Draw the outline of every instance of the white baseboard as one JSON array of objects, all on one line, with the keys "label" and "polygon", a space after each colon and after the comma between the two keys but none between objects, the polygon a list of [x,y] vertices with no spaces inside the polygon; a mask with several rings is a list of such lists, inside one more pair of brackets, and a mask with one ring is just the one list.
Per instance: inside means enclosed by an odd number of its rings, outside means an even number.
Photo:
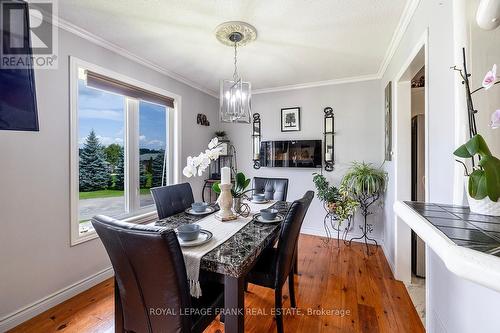
[{"label": "white baseboard", "polygon": [[[302,226],[301,231],[302,234],[304,234],[323,237],[327,237],[325,230],[321,228],[314,228],[306,226]],[[362,234],[353,232],[349,232],[348,236],[348,240],[349,239],[353,237],[358,237]],[[383,244],[383,240],[377,237],[372,237],[377,241],[378,245],[382,246]],[[337,238],[337,233],[335,232],[333,233],[332,233],[331,237],[335,239]]]},{"label": "white baseboard", "polygon": [[393,260],[393,258],[391,257],[389,252],[387,248],[385,243],[381,243],[383,244],[381,246],[385,256],[390,268],[393,275],[394,277],[395,275],[395,266]]},{"label": "white baseboard", "polygon": [[0,319],[0,332],[4,332],[24,322],[49,309],[67,300],[105,280],[113,276],[114,274],[112,267],[110,267],[105,269],[60,290],[44,298],[34,302],[26,306],[7,315]]}]

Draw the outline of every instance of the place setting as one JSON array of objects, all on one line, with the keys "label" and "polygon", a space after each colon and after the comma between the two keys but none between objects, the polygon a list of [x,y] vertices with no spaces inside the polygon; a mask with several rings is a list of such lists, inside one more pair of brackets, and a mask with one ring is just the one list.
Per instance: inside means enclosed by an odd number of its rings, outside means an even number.
[{"label": "place setting", "polygon": [[253,220],[256,222],[266,224],[270,224],[282,222],[284,219],[284,215],[280,213],[277,209],[269,208],[265,208],[267,209],[263,209],[258,213],[253,216]]},{"label": "place setting", "polygon": [[218,209],[214,206],[216,205],[211,205],[205,202],[195,202],[190,205],[192,206],[185,209],[185,213],[191,215],[196,215],[201,216],[210,214],[215,212]]},{"label": "place setting", "polygon": [[198,224],[185,224],[180,226],[175,230],[178,238],[179,243],[181,247],[192,247],[202,245],[207,243],[213,238],[213,234],[209,231],[201,228]]}]

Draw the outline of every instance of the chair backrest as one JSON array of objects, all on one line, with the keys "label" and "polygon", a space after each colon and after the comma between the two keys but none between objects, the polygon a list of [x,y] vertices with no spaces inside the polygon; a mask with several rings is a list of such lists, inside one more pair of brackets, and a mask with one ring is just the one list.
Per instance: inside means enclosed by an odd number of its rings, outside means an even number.
[{"label": "chair backrest", "polygon": [[180,315],[180,309],[189,308],[191,304],[184,260],[175,232],[166,229],[122,222],[102,215],[93,218],[92,223],[104,246],[109,256],[114,269],[122,310],[124,332],[189,332],[191,328],[190,321],[190,316]]},{"label": "chair backrest", "polygon": [[288,183],[288,179],[284,178],[272,178],[254,177],[253,182],[254,193],[264,193],[267,200],[271,200],[286,201],[287,197]]},{"label": "chair backrest", "polygon": [[277,270],[276,275],[275,288],[280,288],[284,283],[293,267],[295,253],[298,239],[303,221],[309,207],[314,197],[314,191],[307,191],[301,199],[294,201],[290,207],[282,224],[278,244],[278,251],[276,267]]},{"label": "chair backrest", "polygon": [[161,187],[151,188],[151,192],[156,205],[159,218],[162,219],[179,213],[190,207],[194,200],[192,189],[189,183],[182,183],[180,184],[170,185]]}]

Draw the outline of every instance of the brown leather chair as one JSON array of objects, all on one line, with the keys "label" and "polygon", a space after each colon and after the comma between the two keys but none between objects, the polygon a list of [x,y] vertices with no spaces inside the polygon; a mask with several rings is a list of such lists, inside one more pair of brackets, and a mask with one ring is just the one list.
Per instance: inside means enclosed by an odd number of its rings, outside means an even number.
[{"label": "brown leather chair", "polygon": [[151,188],[150,190],[157,208],[159,219],[162,219],[179,213],[190,207],[194,200],[192,189],[189,183],[182,183],[173,185]]},{"label": "brown leather chair", "polygon": [[[202,282],[202,288],[203,296],[198,299],[190,297],[185,265],[181,249],[174,231],[163,228],[126,223],[102,215],[93,217],[92,223],[103,244],[109,256],[115,272],[115,332],[160,332],[164,333],[177,332],[202,332],[212,321],[216,315],[215,308],[222,308],[224,299],[223,286],[217,283]],[[212,309],[205,313],[196,309]]]},{"label": "brown leather chair", "polygon": [[[296,248],[301,226],[310,204],[314,197],[314,191],[308,191],[301,199],[293,202],[287,213],[282,225],[277,248],[271,247],[266,248],[260,256],[259,260],[247,276],[246,281],[258,285],[269,288],[274,289],[275,293],[275,308],[279,309],[282,308],[282,287],[288,277],[291,306],[295,308],[296,306],[294,286],[294,278],[293,267],[295,259]],[[276,311],[277,332],[283,333],[283,323],[281,313]]]}]

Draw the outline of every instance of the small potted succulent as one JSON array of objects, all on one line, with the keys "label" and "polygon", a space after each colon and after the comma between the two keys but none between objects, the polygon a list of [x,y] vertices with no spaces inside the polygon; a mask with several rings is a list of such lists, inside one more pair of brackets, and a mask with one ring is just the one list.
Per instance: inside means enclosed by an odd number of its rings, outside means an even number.
[{"label": "small potted succulent", "polygon": [[[469,78],[471,75],[467,73],[464,58],[464,70],[454,68],[462,76],[467,98],[470,139],[454,151],[454,155],[461,158],[470,160],[472,168],[470,170],[463,161],[456,160],[464,166],[465,172],[465,182],[467,195],[469,206],[471,211],[479,214],[496,216],[500,216],[500,159],[492,154],[484,138],[477,131],[475,115],[478,111],[474,109],[472,95],[482,90],[488,90],[495,85],[500,83],[497,76],[495,64],[485,76],[481,87],[471,91],[469,84]],[[500,109],[492,113],[490,126],[493,130],[500,127]]]}]

